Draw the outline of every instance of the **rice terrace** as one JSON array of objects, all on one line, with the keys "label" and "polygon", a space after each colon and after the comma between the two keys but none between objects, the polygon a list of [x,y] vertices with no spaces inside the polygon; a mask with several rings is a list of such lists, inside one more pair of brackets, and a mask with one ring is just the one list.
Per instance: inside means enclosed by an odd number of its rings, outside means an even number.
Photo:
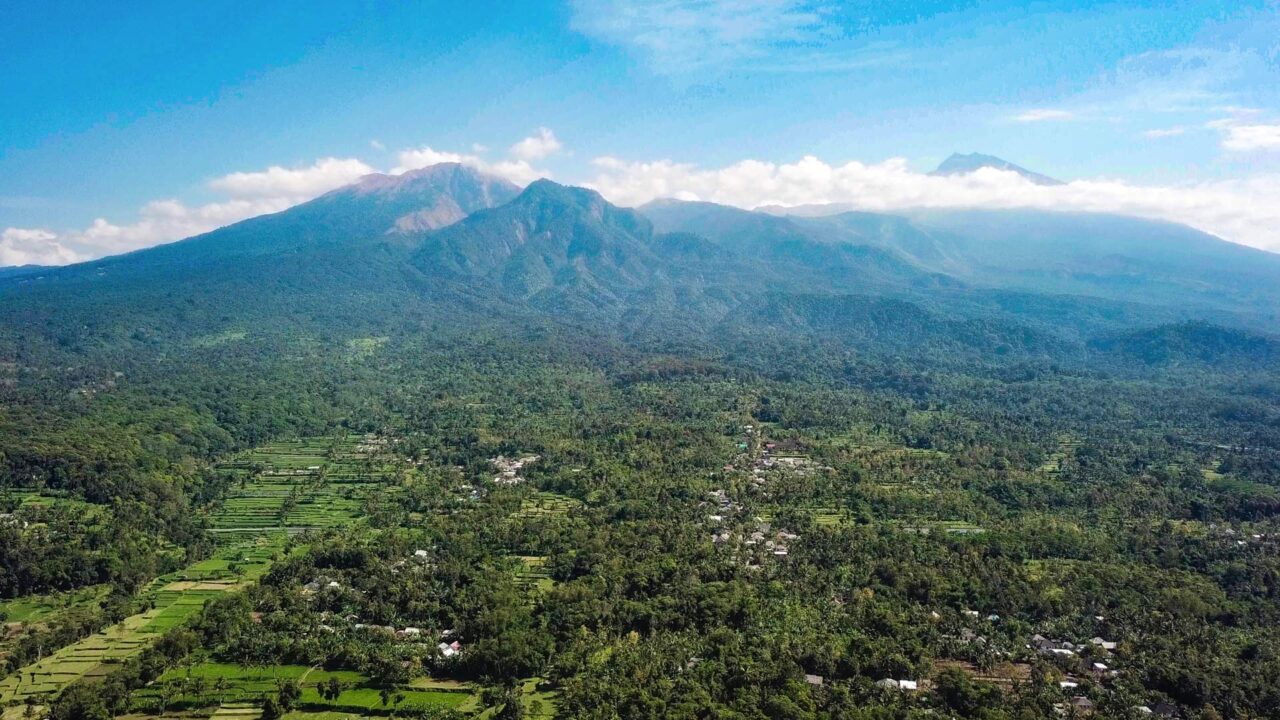
[{"label": "rice terrace", "polygon": [[[211,556],[176,572],[155,579],[137,596],[141,611],[104,630],[58,650],[0,680],[0,704],[40,702],[78,679],[107,676],[123,661],[136,656],[168,632],[196,615],[209,599],[247,588],[284,555],[301,551],[304,546],[290,543],[288,539],[316,529],[338,527],[357,521],[366,501],[375,493],[393,491],[387,484],[392,469],[379,454],[385,441],[373,436],[337,438],[312,438],[271,444],[227,459],[216,467],[227,476],[230,489],[225,498],[208,510],[208,526],[219,543]],[[239,683],[235,700],[261,699],[258,685]],[[10,621],[39,620],[38,615],[9,613]],[[24,502],[40,502],[40,493],[26,492]],[[82,592],[76,601],[88,602],[99,598]],[[156,691],[141,697],[154,704]],[[274,677],[290,678],[287,668]]]}]

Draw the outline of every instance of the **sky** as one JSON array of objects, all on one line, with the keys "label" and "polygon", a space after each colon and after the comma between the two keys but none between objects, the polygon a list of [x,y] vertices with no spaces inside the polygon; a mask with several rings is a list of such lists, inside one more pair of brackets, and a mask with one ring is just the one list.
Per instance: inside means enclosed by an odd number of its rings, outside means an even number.
[{"label": "sky", "polygon": [[[1280,2],[877,2],[813,0],[553,0],[446,2],[88,2],[8,0],[0,5],[0,265],[70,263],[177,240],[261,213],[279,211],[373,172],[397,173],[445,160],[465,162],[524,184],[538,177],[595,188],[615,203],[633,206],[664,195],[746,206],[836,203],[883,212],[912,207],[1032,207],[1124,213],[1183,222],[1238,243],[1280,252]],[[956,151],[990,153],[1068,183],[1039,187],[1012,173],[989,170],[944,179],[927,173]]]}]

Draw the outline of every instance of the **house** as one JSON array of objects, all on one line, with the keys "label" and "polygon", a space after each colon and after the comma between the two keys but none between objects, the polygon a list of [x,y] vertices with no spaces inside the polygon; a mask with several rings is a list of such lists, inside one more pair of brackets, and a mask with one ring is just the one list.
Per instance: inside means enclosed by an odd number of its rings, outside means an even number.
[{"label": "house", "polygon": [[456,642],[449,644],[442,642],[437,645],[440,654],[445,658],[451,658],[459,654],[460,650],[460,645]]},{"label": "house", "polygon": [[416,549],[413,554],[415,558],[421,559],[425,559],[429,557],[428,551],[424,549]]},{"label": "house", "polygon": [[1082,712],[1092,712],[1094,708],[1094,703],[1088,698],[1084,696],[1074,696],[1070,702],[1071,706]]},{"label": "house", "polygon": [[806,683],[816,686],[821,686],[824,682],[823,676],[811,674],[805,674],[804,677]]},{"label": "house", "polygon": [[1115,650],[1117,646],[1117,642],[1112,641],[1108,641],[1100,637],[1095,637],[1090,640],[1091,645],[1099,647],[1104,650],[1109,651]]},{"label": "house", "polygon": [[1163,717],[1174,718],[1180,717],[1181,713],[1177,706],[1167,702],[1161,701],[1152,706],[1153,714]]},{"label": "house", "polygon": [[914,680],[899,680],[888,678],[877,681],[875,684],[879,687],[904,691],[916,691],[918,688],[918,682]]}]

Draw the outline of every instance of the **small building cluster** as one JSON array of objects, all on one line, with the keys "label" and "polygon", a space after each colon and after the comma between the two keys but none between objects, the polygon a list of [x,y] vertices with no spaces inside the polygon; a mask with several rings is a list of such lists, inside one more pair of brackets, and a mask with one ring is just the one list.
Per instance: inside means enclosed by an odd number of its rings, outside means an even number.
[{"label": "small building cluster", "polygon": [[508,458],[500,456],[491,460],[491,464],[498,470],[498,474],[493,479],[494,483],[500,485],[516,485],[524,482],[524,478],[519,474],[522,469],[528,465],[539,460],[541,456],[535,455],[526,455],[518,458]]},{"label": "small building cluster", "polygon": [[917,680],[898,679],[887,678],[875,682],[878,687],[908,692],[916,692],[919,688],[919,684]]}]

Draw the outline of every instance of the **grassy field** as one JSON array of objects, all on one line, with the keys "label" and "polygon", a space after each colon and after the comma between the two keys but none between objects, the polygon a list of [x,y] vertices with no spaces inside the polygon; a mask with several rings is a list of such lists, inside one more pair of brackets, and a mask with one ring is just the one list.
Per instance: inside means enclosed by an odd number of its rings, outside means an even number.
[{"label": "grassy field", "polygon": [[87,604],[96,604],[106,597],[109,592],[109,585],[97,585],[66,592],[44,595],[30,596],[18,599],[0,602],[0,612],[6,619],[6,623],[32,623],[45,621],[68,609]]},{"label": "grassy field", "polygon": [[[474,688],[462,683],[421,677],[411,683],[391,689],[387,703],[383,703],[383,692],[360,673],[349,671],[331,671],[294,665],[255,667],[209,662],[172,670],[134,695],[135,709],[140,712],[159,712],[190,711],[196,708],[216,708],[212,715],[220,720],[225,716],[238,715],[256,718],[261,701],[278,693],[279,683],[288,680],[297,682],[302,692],[292,717],[309,718],[334,713],[349,715],[384,715],[416,709],[473,709],[477,706]],[[318,686],[336,678],[345,688],[335,700],[321,697]]]},{"label": "grassy field", "polygon": [[283,549],[283,543],[269,538],[262,538],[247,547],[224,548],[216,558],[198,563],[182,571],[158,578],[141,592],[141,600],[150,608],[67,647],[62,648],[0,681],[0,703],[20,701],[30,696],[56,692],[69,683],[81,678],[105,675],[122,661],[139,653],[167,631],[194,616],[211,597],[245,587],[263,574]]},{"label": "grassy field", "polygon": [[[227,499],[209,511],[210,524],[221,545],[213,557],[196,562],[180,571],[155,579],[140,594],[139,600],[147,609],[117,624],[51,654],[0,681],[0,704],[19,702],[31,696],[53,694],[80,678],[106,675],[121,662],[141,652],[164,633],[194,617],[211,597],[245,588],[264,574],[283,552],[287,535],[309,529],[342,526],[358,519],[364,497],[384,484],[388,473],[370,457],[368,441],[353,437],[344,439],[314,438],[276,443],[237,456],[217,466],[236,477]],[[5,603],[12,613],[26,616],[18,621],[29,622],[52,610],[63,600],[45,597],[24,599]],[[22,501],[42,502],[37,495]]]},{"label": "grassy field", "polygon": [[555,584],[544,567],[547,560],[546,556],[519,556],[520,565],[516,575],[517,582],[531,597],[549,591]]},{"label": "grassy field", "polygon": [[551,492],[537,492],[532,496],[523,500],[517,515],[524,518],[553,517],[567,516],[582,507],[582,503],[577,499]]}]

